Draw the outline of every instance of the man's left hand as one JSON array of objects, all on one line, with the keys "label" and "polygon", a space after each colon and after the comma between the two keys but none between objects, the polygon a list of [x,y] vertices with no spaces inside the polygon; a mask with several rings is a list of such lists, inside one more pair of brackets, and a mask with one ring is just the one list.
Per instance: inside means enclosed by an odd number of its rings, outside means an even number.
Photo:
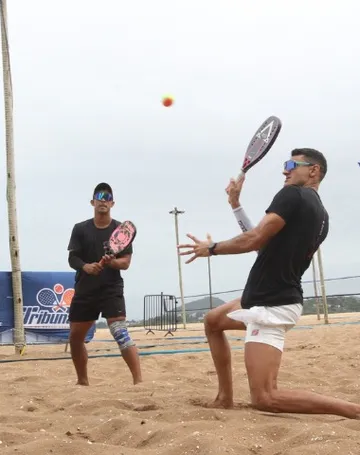
[{"label": "man's left hand", "polygon": [[178,250],[187,248],[189,250],[178,254],[182,256],[193,254],[193,255],[186,263],[186,264],[190,263],[199,257],[206,257],[210,256],[209,247],[212,242],[211,236],[207,233],[207,241],[201,241],[191,234],[187,234],[187,238],[188,237],[193,240],[194,244],[182,244],[178,245]]},{"label": "man's left hand", "polygon": [[226,193],[228,194],[228,201],[232,208],[233,209],[237,209],[240,205],[240,196],[242,189],[243,184],[245,180],[245,176],[244,174],[241,178],[236,180],[232,179],[231,179],[229,184],[226,189]]}]

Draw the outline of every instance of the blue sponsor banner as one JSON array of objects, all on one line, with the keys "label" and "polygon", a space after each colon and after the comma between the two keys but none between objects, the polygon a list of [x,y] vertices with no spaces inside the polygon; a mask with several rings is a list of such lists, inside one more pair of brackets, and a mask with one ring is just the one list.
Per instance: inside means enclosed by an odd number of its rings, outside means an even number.
[{"label": "blue sponsor banner", "polygon": [[11,273],[7,272],[1,272],[0,275],[0,333],[8,331],[13,329],[14,325],[14,316],[13,305],[12,292]]},{"label": "blue sponsor banner", "polygon": [[[74,293],[74,272],[22,272],[22,278],[24,325],[27,343],[46,343],[63,342],[67,340],[69,335],[69,324],[68,317],[70,304]],[[14,315],[12,291],[12,277],[10,272],[0,272],[0,344],[7,344],[12,343],[12,333],[14,326]],[[86,341],[90,341],[93,337],[95,332],[95,324],[89,331],[87,335]]]}]

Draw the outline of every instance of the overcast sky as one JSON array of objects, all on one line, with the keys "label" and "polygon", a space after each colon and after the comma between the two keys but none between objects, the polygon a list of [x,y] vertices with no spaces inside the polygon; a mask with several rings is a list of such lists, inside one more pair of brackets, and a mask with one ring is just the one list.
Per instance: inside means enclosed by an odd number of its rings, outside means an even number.
[{"label": "overcast sky", "polygon": [[[279,115],[284,127],[269,155],[249,172],[241,200],[253,223],[259,222],[275,193],[283,186],[282,165],[293,147],[312,147],[320,150],[327,156],[329,170],[319,192],[330,214],[330,233],[322,249],[325,277],[360,275],[358,239],[359,212],[357,202],[360,184],[359,122],[360,116],[360,57],[359,2],[348,0],[338,1],[240,0],[134,0],[127,2],[120,0],[31,0],[18,0],[7,4],[13,80],[17,199],[21,264],[23,270],[50,271],[70,271],[67,261],[67,247],[73,224],[93,216],[89,202],[94,186],[101,181],[109,181],[115,192],[114,219],[132,219],[138,228],[132,265],[124,274],[129,319],[142,316],[144,294],[161,292],[179,295],[174,220],[168,212],[175,206],[186,211],[179,218],[180,239],[186,240],[185,233],[191,232],[202,239],[209,231],[215,240],[226,240],[240,232],[223,191],[230,177],[238,173],[247,144],[258,127],[268,115]],[[243,288],[256,253],[212,258],[213,292]],[[0,211],[0,270],[10,270],[7,218],[4,125],[1,131],[2,141],[0,191],[2,203]],[[207,259],[200,259],[189,265],[183,265],[184,295],[207,293]],[[360,292],[360,279],[329,285],[330,292]],[[162,107],[161,98],[164,93],[174,94],[175,104],[170,108]],[[304,278],[311,278],[311,268]],[[0,119],[4,124],[3,108]]]}]

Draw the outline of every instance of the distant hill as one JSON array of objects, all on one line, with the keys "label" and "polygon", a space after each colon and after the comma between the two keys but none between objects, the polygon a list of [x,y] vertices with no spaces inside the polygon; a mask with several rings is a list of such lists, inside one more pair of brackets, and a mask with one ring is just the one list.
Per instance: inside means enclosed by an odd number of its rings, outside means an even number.
[{"label": "distant hill", "polygon": [[[210,308],[211,303],[210,298],[211,297],[205,297],[198,300],[193,301],[186,303],[185,301],[185,306],[187,311],[199,311],[204,310],[208,311]],[[219,306],[225,303],[224,301],[216,297],[212,297],[212,307],[214,308]],[[179,307],[181,307],[181,303],[179,298],[178,303]]]},{"label": "distant hill", "polygon": [[[210,304],[212,303],[212,308],[216,308],[226,302],[214,296],[211,303],[210,301],[210,297],[205,297],[200,299],[185,303],[186,311],[186,318],[187,322],[198,322],[203,320],[205,315],[210,309]],[[177,319],[178,323],[182,323],[182,316],[181,299],[178,299],[177,312]],[[143,320],[138,321],[134,320],[128,322],[129,326],[135,327],[143,324]],[[106,321],[97,321],[97,328],[103,328],[107,327]],[[148,322],[153,323],[159,323],[158,317]]]},{"label": "distant hill", "polygon": [[[205,315],[211,308],[215,308],[225,303],[224,301],[216,297],[212,297],[212,302],[210,301],[210,297],[205,297],[200,299],[185,303],[186,313],[186,318],[187,322],[198,322],[203,320]],[[178,300],[178,322],[182,322],[181,300]]]}]

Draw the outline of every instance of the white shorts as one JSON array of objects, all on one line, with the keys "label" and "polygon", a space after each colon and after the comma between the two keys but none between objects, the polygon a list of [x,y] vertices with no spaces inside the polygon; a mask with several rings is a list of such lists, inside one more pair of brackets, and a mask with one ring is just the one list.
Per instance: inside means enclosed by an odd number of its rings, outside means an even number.
[{"label": "white shorts", "polygon": [[245,343],[250,342],[256,342],[270,345],[278,349],[282,352],[284,347],[285,333],[297,324],[303,310],[303,305],[299,304],[292,304],[288,305],[270,307],[266,306],[257,306],[250,309],[242,309],[231,312],[227,316],[234,320],[243,322],[247,328],[246,332]]}]

